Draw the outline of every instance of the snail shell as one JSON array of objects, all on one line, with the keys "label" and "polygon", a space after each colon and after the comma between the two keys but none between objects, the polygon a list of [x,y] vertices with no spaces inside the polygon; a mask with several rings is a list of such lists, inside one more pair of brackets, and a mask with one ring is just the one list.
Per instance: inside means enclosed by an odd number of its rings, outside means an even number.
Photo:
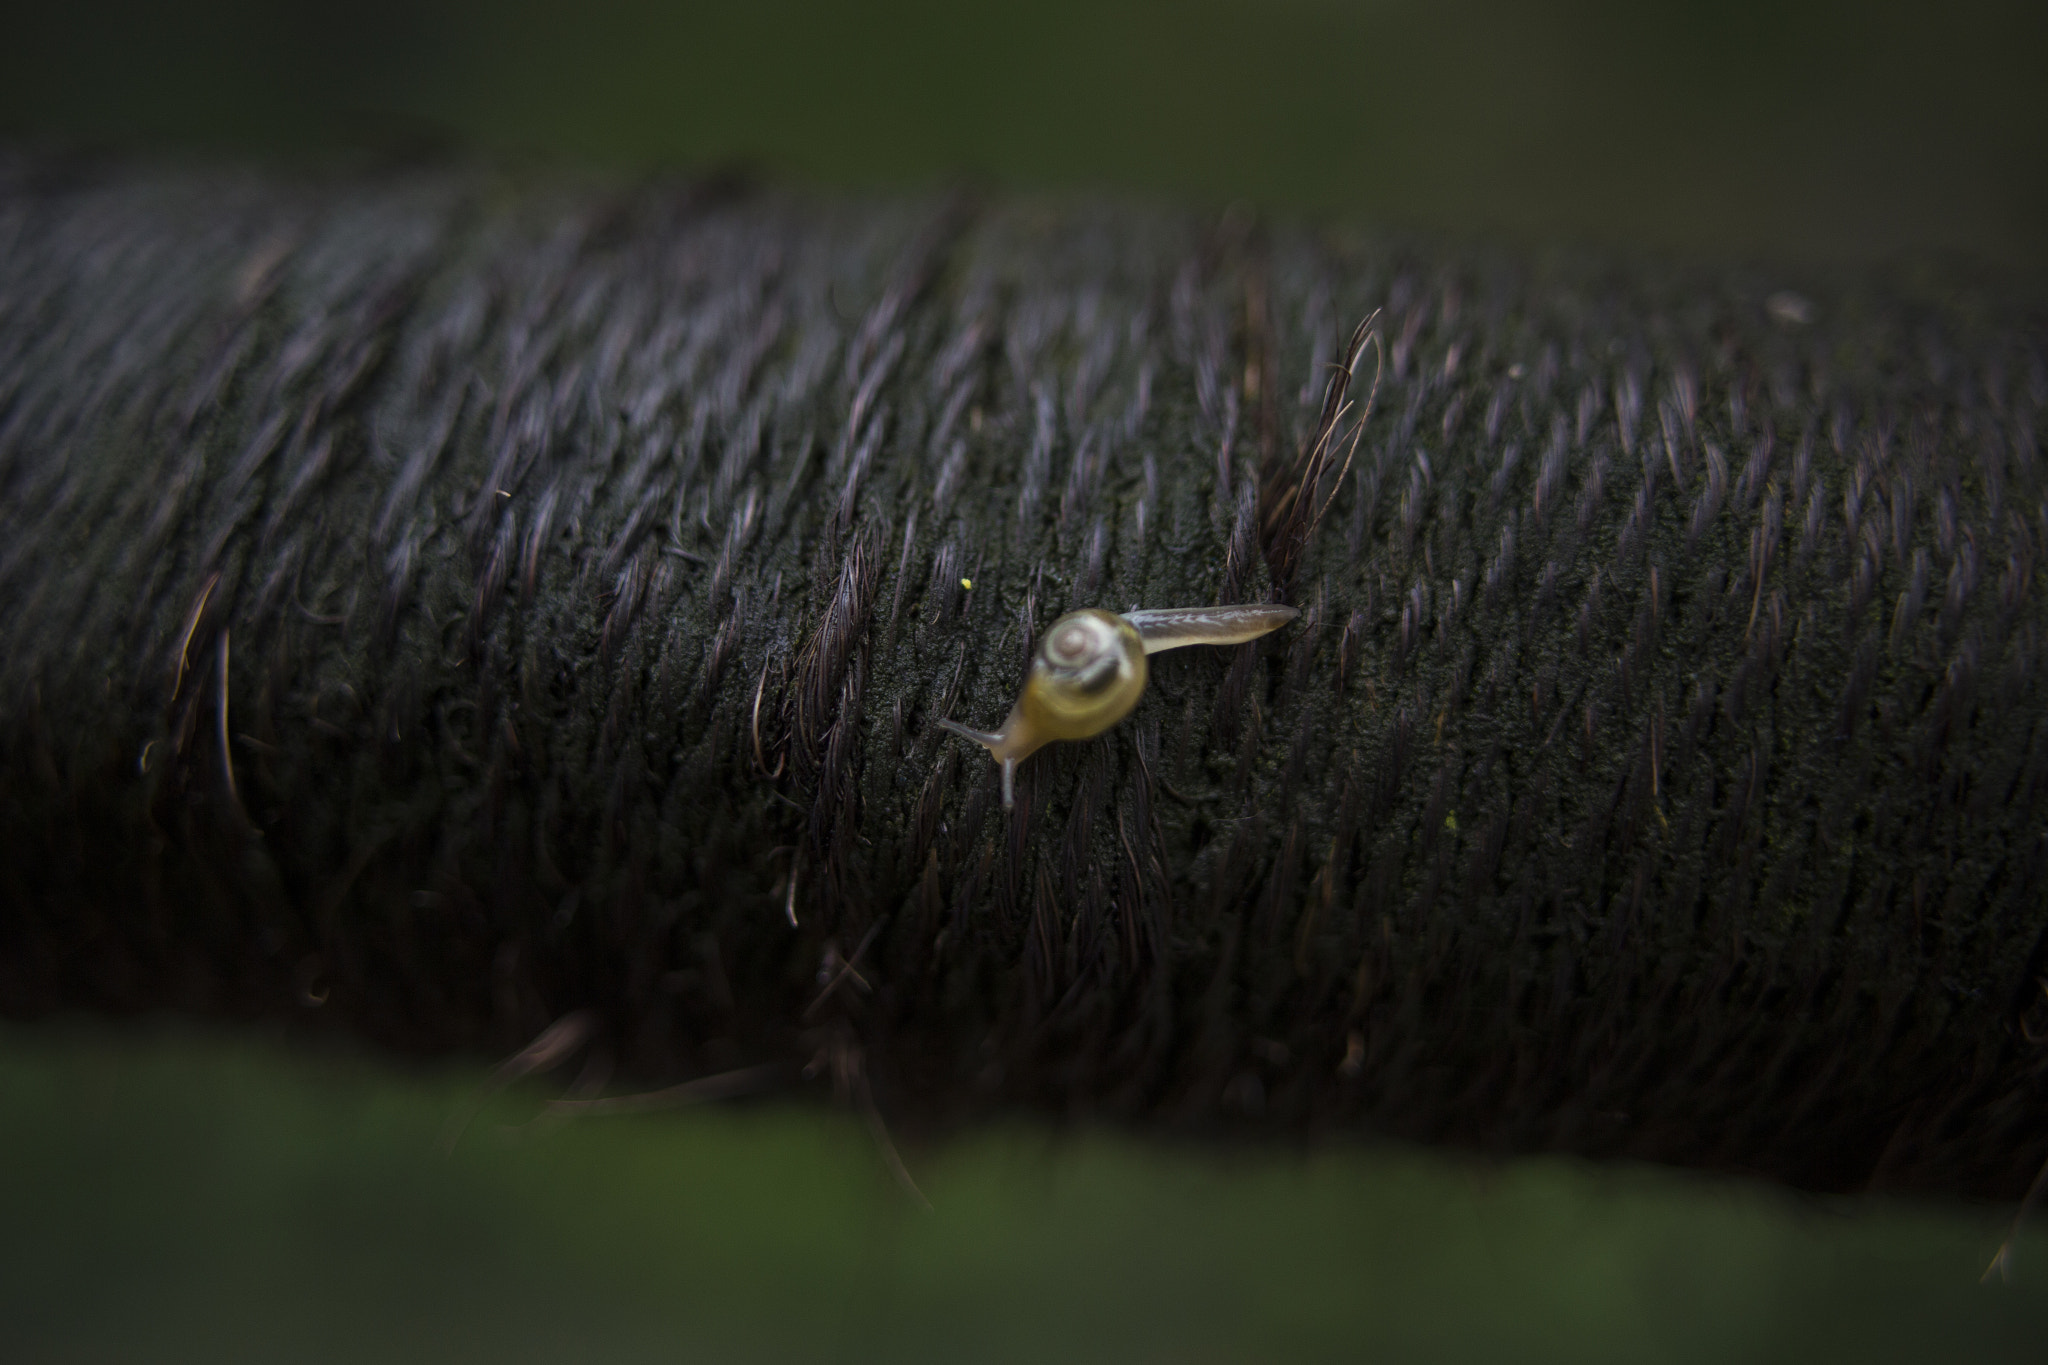
[{"label": "snail shell", "polygon": [[1230,644],[1254,639],[1293,619],[1298,613],[1291,607],[1265,605],[1137,611],[1123,615],[1097,609],[1078,610],[1057,619],[1038,642],[1023,690],[1000,731],[980,732],[948,719],[939,724],[984,746],[1002,768],[1003,805],[1012,806],[1016,765],[1049,741],[1092,738],[1108,729],[1134,709],[1148,680],[1147,654],[1195,643]]}]

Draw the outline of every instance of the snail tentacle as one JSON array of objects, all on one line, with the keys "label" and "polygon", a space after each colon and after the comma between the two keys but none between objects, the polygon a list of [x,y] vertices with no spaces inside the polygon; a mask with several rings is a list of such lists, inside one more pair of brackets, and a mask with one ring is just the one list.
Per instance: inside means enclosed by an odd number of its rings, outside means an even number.
[{"label": "snail tentacle", "polygon": [[1003,744],[1003,737],[1000,733],[977,730],[952,719],[941,719],[937,723],[942,727],[993,750]]},{"label": "snail tentacle", "polygon": [[1069,613],[1054,622],[1036,646],[1024,688],[999,731],[979,731],[949,719],[938,724],[985,747],[1001,768],[1003,806],[1012,809],[1015,770],[1020,762],[1049,741],[1087,739],[1105,731],[1135,708],[1147,682],[1146,655],[1159,650],[1197,643],[1231,644],[1257,638],[1298,615],[1291,607],[1265,605],[1133,612],[1123,615],[1095,608]]},{"label": "snail tentacle", "polygon": [[[1011,733],[1017,729],[1018,713],[1014,708],[1003,732],[990,732],[977,730],[950,719],[942,719],[938,722],[940,726],[975,742],[988,749],[1001,768],[1003,806],[1006,810],[1013,807],[1014,773],[1022,755],[1014,751],[1016,745],[1012,742],[1022,738]],[[1022,750],[1027,753],[1038,746],[1034,744]]]}]

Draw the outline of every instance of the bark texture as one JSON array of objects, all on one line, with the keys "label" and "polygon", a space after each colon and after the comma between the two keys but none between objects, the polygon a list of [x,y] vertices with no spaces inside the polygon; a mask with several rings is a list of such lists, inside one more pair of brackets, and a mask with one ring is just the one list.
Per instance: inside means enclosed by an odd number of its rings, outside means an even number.
[{"label": "bark texture", "polygon": [[[1848,278],[1529,253],[1087,203],[814,200],[716,183],[542,187],[442,169],[324,181],[20,159],[0,164],[0,1010],[157,1008],[331,1017],[402,1048],[512,1049],[578,1009],[638,1079],[829,1074],[910,1127],[1016,1106],[1181,1129],[1380,1133],[1501,1150],[1561,1150],[1752,1170],[1809,1186],[2016,1194],[2048,1153],[2048,620],[2044,314],[1991,282],[1925,272]],[[1158,655],[1138,711],[1107,736],[1029,759],[1007,815],[988,758],[935,721],[999,722],[1042,627],[1073,606],[1166,607],[1272,599],[1304,615],[1256,646]],[[1381,310],[1327,462],[1312,457],[1332,366],[1370,312]],[[1376,407],[1348,466],[1342,452],[1380,361]]]}]

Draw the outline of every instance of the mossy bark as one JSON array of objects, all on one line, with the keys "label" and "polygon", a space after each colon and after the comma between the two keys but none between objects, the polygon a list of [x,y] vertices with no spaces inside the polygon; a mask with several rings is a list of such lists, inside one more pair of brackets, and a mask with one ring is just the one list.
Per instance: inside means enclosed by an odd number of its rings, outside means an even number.
[{"label": "mossy bark", "polygon": [[[0,174],[0,763],[0,1007],[318,1014],[403,1048],[511,1049],[578,1009],[642,1080],[823,1061],[913,1127],[1013,1106],[1177,1128],[1382,1133],[1498,1150],[1564,1150],[1748,1169],[1807,1185],[2016,1193],[2048,1151],[2048,766],[2042,312],[1989,281],[1923,273],[1829,278],[1661,261],[1551,256],[1085,203],[807,200],[720,184],[534,187],[448,170],[326,182],[17,160]],[[1037,631],[1066,608],[1196,605],[1275,598],[1303,618],[1256,646],[1162,654],[1139,710],[1107,737],[1034,756],[1005,814],[987,757],[934,723],[999,721]],[[1321,520],[1281,517],[1345,338],[1381,309],[1352,397],[1377,403]]]}]

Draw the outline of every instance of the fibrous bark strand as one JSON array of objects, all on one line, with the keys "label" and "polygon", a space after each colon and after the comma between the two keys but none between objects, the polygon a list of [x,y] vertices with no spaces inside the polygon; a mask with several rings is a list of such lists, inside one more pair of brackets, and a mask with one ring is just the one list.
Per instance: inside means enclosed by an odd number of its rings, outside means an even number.
[{"label": "fibrous bark strand", "polygon": [[[650,1081],[847,1055],[897,1124],[1018,1105],[1160,1124],[1354,1132],[1741,1167],[1820,1187],[1895,1185],[2017,1193],[2048,1150],[2048,696],[2043,683],[2048,491],[2038,433],[2048,377],[2040,313],[1990,287],[1915,277],[1787,281],[1760,271],[1544,256],[1084,204],[816,201],[713,184],[606,190],[519,187],[448,171],[327,183],[14,161],[0,173],[0,751],[0,1007],[321,1011],[399,1046],[514,1048],[578,1010]],[[1034,755],[1005,814],[990,765],[935,722],[997,717],[1040,629],[1068,609],[1197,606],[1272,597],[1304,616],[1254,646],[1161,654],[1139,710],[1107,737]],[[1373,309],[1385,365],[1355,458],[1317,447],[1330,371]]]}]

